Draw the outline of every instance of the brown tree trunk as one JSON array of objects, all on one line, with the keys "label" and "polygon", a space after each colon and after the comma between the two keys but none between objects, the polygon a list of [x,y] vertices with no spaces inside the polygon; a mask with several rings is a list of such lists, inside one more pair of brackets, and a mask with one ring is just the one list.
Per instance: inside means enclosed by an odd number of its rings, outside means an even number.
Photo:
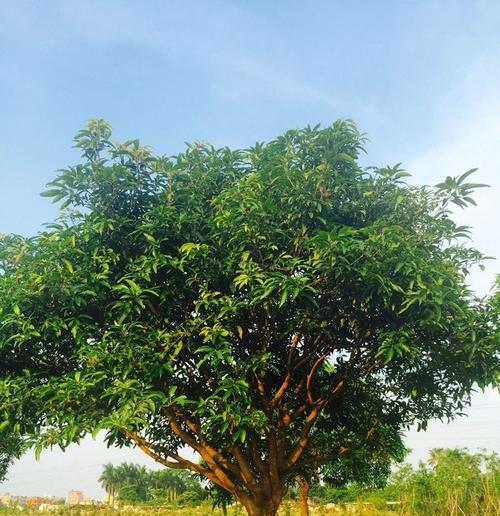
[{"label": "brown tree trunk", "polygon": [[300,516],[309,516],[308,495],[309,497],[310,482],[302,476],[297,475],[296,480],[299,486],[300,490]]},{"label": "brown tree trunk", "polygon": [[254,506],[256,507],[249,509],[247,506],[246,508],[249,516],[276,516],[278,509],[279,508],[275,508],[267,506],[260,507]]},{"label": "brown tree trunk", "polygon": [[245,508],[249,516],[276,516],[276,515],[281,504],[281,498],[279,502],[276,500],[269,499],[263,500],[259,500],[246,498],[246,499],[240,501]]}]

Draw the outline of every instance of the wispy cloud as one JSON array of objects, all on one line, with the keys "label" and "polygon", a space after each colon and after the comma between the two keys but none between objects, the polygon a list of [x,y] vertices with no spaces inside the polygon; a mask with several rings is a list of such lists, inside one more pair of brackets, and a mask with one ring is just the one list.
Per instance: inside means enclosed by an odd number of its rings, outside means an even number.
[{"label": "wispy cloud", "polygon": [[[456,219],[462,224],[473,226],[472,238],[477,248],[488,255],[500,258],[500,104],[499,100],[500,82],[500,74],[498,70],[498,58],[493,55],[485,55],[481,60],[464,67],[461,81],[443,95],[439,103],[435,135],[439,135],[428,150],[412,158],[406,167],[423,175],[430,184],[439,182],[447,175],[458,175],[472,168],[479,168],[473,178],[474,182],[490,184],[490,188],[478,189],[474,197],[479,205],[465,210],[456,209]],[[500,273],[500,261],[489,261],[484,272],[476,270],[470,278],[472,287],[480,294],[486,294],[490,288],[495,275]]]},{"label": "wispy cloud", "polygon": [[285,99],[301,102],[314,102],[330,110],[339,111],[348,104],[348,99],[333,95],[301,76],[301,64],[285,58],[280,61],[275,51],[263,52],[259,45],[249,46],[247,40],[241,36],[242,27],[256,27],[254,37],[258,40],[260,19],[253,13],[225,4],[223,20],[218,11],[201,4],[193,3],[190,9],[179,9],[174,2],[170,9],[154,9],[151,4],[124,5],[113,1],[105,3],[91,1],[84,4],[71,2],[57,2],[48,7],[43,6],[45,20],[50,20],[51,31],[47,32],[47,27],[22,17],[16,10],[12,10],[3,29],[5,37],[15,40],[16,44],[37,46],[41,42],[50,47],[63,46],[66,39],[77,40],[105,52],[108,46],[135,47],[178,62],[184,60],[209,72],[212,90],[228,99],[237,100],[249,95]]}]

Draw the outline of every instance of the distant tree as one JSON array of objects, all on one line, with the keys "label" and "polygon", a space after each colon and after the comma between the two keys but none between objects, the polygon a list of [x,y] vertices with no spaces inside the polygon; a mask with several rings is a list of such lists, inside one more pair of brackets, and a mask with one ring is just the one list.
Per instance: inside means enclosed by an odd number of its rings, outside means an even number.
[{"label": "distant tree", "polygon": [[415,470],[411,465],[406,465],[394,474],[387,492],[393,500],[401,499],[406,505],[411,506],[413,512],[418,515],[437,514],[464,514],[477,516],[498,515],[500,508],[500,499],[499,495],[500,481],[500,460],[497,454],[493,453],[479,452],[473,453],[466,449],[433,449],[430,453],[430,459],[425,463],[421,462]]},{"label": "distant tree", "polygon": [[[469,230],[454,223],[450,206],[474,204],[471,194],[480,185],[467,182],[473,170],[432,187],[409,186],[400,166],[364,169],[357,162],[365,140],[351,121],[338,121],[329,127],[292,130],[273,141],[239,152],[196,143],[175,158],[156,157],[136,141],[112,143],[110,125],[100,120],[92,122],[76,136],[75,145],[82,150],[83,162],[60,172],[44,195],[63,203],[61,219],[33,238],[3,237],[0,249],[0,410],[9,426],[29,435],[36,449],[57,444],[64,447],[90,433],[106,429],[108,444],[135,445],[161,464],[198,473],[240,500],[250,515],[275,515],[287,488],[300,476],[327,466],[342,468],[345,454],[365,453],[370,439],[384,447],[381,435],[393,436],[413,423],[423,429],[430,418],[452,418],[468,404],[474,383],[483,387],[496,381],[499,337],[494,305],[475,298],[467,286],[467,272],[484,258],[465,241]],[[201,454],[201,464],[182,457],[180,451],[186,444]],[[364,414],[367,399],[374,410]]]},{"label": "distant tree", "polygon": [[108,501],[110,505],[114,505],[117,488],[119,483],[116,469],[110,462],[104,466],[104,469],[98,480],[108,495]]},{"label": "distant tree", "polygon": [[197,490],[200,482],[196,480],[193,475],[183,471],[176,471],[162,470],[160,471],[151,472],[150,477],[149,485],[154,487],[156,493],[156,497],[166,499],[169,501],[175,501],[181,493],[187,490]]},{"label": "distant tree", "polygon": [[118,479],[118,495],[120,500],[131,501],[144,501],[148,499],[148,489],[150,481],[150,475],[144,466],[142,466],[130,463],[123,463],[116,468]]},{"label": "distant tree", "polygon": [[175,501],[179,495],[187,491],[193,492],[193,496],[197,496],[202,489],[201,484],[192,473],[181,471],[149,471],[143,466],[131,463],[123,463],[117,466],[110,464],[105,465],[99,480],[109,496],[110,503],[114,503],[115,497],[122,501],[138,502],[157,499],[168,501]]},{"label": "distant tree", "polygon": [[14,459],[18,458],[21,454],[23,450],[23,443],[21,439],[18,435],[12,433],[8,433],[4,431],[0,431],[0,482],[5,481],[8,469]]}]

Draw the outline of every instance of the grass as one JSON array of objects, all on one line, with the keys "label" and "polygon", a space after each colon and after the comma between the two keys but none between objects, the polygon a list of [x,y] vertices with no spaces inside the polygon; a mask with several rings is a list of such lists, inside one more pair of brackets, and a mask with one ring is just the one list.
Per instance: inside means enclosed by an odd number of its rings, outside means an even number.
[{"label": "grass", "polygon": [[[482,499],[480,504],[475,507],[469,505],[465,511],[461,508],[457,497],[452,496],[454,491],[450,490],[445,504],[439,507],[434,503],[416,505],[412,499],[403,499],[399,505],[387,506],[384,500],[362,501],[356,504],[326,504],[320,505],[310,504],[310,510],[311,516],[410,516],[500,516],[500,500],[496,495],[488,499]],[[70,508],[62,506],[52,512],[42,512],[36,509],[26,508],[22,510],[0,506],[0,516],[7,515],[33,515],[50,514],[60,516],[149,516],[153,515],[164,516],[223,516],[222,510],[217,508],[213,510],[210,503],[207,502],[196,507],[152,506],[126,505],[116,509],[106,506],[82,506]],[[298,504],[292,501],[285,501],[279,512],[279,516],[299,516]],[[227,516],[246,516],[244,509],[238,505],[232,505],[227,512]]]},{"label": "grass", "polygon": [[[196,507],[156,507],[124,506],[118,509],[114,509],[107,507],[76,507],[72,508],[62,507],[56,511],[45,513],[33,509],[20,511],[15,509],[0,508],[0,515],[21,515],[50,514],[64,516],[149,516],[153,515],[164,516],[224,516],[221,509],[212,509],[211,504],[207,503]],[[331,515],[340,516],[354,515],[363,516],[394,516],[404,514],[397,511],[378,509],[371,504],[356,507],[349,505],[344,507],[327,504],[323,506],[316,506],[311,503],[311,516],[327,516]],[[285,501],[279,512],[279,516],[299,516],[299,511],[296,502]],[[239,506],[231,506],[227,512],[228,516],[246,516],[244,509]],[[405,516],[411,514],[405,512]]]}]

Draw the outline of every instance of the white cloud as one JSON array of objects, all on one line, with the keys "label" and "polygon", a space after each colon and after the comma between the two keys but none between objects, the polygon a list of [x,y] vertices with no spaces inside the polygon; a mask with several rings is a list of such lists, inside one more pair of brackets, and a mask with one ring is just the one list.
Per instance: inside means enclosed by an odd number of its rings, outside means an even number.
[{"label": "white cloud", "polygon": [[[424,180],[433,185],[448,175],[458,175],[472,168],[480,169],[471,178],[472,182],[488,183],[490,188],[479,189],[474,197],[479,206],[464,210],[456,209],[456,220],[462,224],[471,226],[474,245],[485,254],[500,258],[500,74],[497,70],[498,60],[495,55],[481,60],[462,69],[462,81],[439,98],[436,108],[436,129],[434,134],[435,142],[429,149],[416,155],[407,164],[406,168],[424,175]],[[406,443],[413,451],[409,458],[413,463],[426,458],[429,450],[435,447],[469,447],[473,449],[483,448],[500,451],[498,436],[500,429],[500,396],[497,391],[489,390],[484,393],[476,393],[472,399],[472,405],[467,411],[467,417],[458,419],[449,424],[433,421],[426,432],[417,433],[414,429],[408,433]],[[496,274],[500,273],[500,261],[488,261],[485,271],[475,270],[470,278],[471,287],[481,295],[487,294]]]},{"label": "white cloud", "polygon": [[[472,236],[475,246],[487,255],[500,258],[500,104],[499,100],[500,84],[500,74],[492,68],[496,60],[492,59],[489,66],[483,61],[463,72],[463,81],[438,100],[435,137],[436,141],[426,151],[414,156],[407,164],[406,169],[425,175],[425,180],[432,184],[439,182],[447,175],[458,175],[472,168],[480,169],[469,180],[489,184],[490,188],[478,189],[474,197],[479,206],[464,210],[456,209],[456,219],[462,224],[473,226]],[[486,271],[475,270],[470,279],[471,285],[479,294],[486,294],[491,287],[495,274],[500,273],[500,261],[488,261]]]}]

